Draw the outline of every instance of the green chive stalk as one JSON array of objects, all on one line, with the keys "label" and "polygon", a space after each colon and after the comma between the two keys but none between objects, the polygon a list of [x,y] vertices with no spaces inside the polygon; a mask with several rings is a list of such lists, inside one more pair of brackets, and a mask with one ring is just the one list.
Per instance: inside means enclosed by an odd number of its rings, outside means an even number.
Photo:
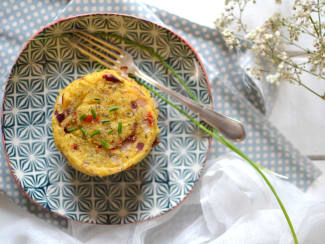
[{"label": "green chive stalk", "polygon": [[[137,82],[142,85],[161,99],[174,108],[179,112],[190,120],[199,128],[236,153],[251,165],[260,175],[266,183],[275,197],[283,213],[288,224],[294,240],[294,244],[298,244],[298,239],[291,221],[289,216],[282,202],[273,186],[268,179],[264,174],[260,168],[264,168],[257,164],[250,159],[241,151],[233,144],[217,133],[217,131],[212,131],[203,125],[171,101],[166,98],[157,91],[144,83],[140,81]],[[121,40],[127,43],[138,47],[147,51],[151,55],[159,60],[171,73],[179,81],[190,96],[194,101],[198,102],[198,101],[194,94],[186,84],[184,81],[168,63],[158,54],[154,50],[150,48],[128,39],[115,34],[109,33],[92,33],[93,35],[98,36],[111,36]],[[71,37],[72,33],[67,33],[56,36],[49,36],[37,37],[33,40],[66,37]],[[110,131],[107,133],[110,134]]]}]

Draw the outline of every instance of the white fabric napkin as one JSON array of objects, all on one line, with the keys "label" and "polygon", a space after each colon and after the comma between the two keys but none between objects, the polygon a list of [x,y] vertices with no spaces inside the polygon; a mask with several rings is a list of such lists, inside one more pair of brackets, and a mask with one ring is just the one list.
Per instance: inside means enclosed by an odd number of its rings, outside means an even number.
[{"label": "white fabric napkin", "polygon": [[38,244],[42,243],[47,244],[58,244],[56,243],[68,244],[81,243],[73,237],[51,225],[38,218],[25,210],[19,207],[10,200],[5,196],[0,194],[0,243],[7,244]]},{"label": "white fabric napkin", "polygon": [[[284,244],[293,243],[291,233],[284,217],[274,197],[262,179],[251,166],[234,155],[230,154],[208,162],[202,178],[192,194],[185,200],[183,204],[174,210],[162,216],[143,223],[118,226],[103,226],[84,224],[72,221],[69,224],[68,234],[56,229],[33,216],[14,206],[0,197],[0,218],[8,219],[7,223],[0,227],[0,239],[4,243],[106,243],[112,244],[117,243],[135,244],[184,243],[201,243],[226,244],[230,243],[265,244]],[[303,193],[293,185],[266,173],[282,200],[293,222],[300,243],[324,243],[325,237],[325,201],[319,200],[315,201],[311,196]]]}]

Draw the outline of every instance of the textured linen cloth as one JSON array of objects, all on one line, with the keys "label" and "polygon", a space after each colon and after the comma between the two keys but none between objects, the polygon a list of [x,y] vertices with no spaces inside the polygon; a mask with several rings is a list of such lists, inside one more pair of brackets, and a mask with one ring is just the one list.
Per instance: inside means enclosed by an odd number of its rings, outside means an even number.
[{"label": "textured linen cloth", "polygon": [[[6,79],[23,43],[35,33],[39,28],[58,19],[70,16],[95,12],[113,12],[129,14],[145,18],[174,30],[188,41],[198,52],[204,63],[207,70],[212,89],[215,108],[223,113],[243,121],[247,127],[247,141],[237,146],[255,161],[282,174],[289,176],[289,181],[304,190],[319,176],[319,170],[294,148],[264,117],[265,105],[263,98],[253,82],[248,84],[237,62],[238,57],[236,53],[227,50],[219,34],[216,30],[201,26],[158,9],[149,6],[138,1],[106,0],[72,0],[44,1],[38,0],[16,1],[2,0],[0,4],[0,79],[4,88]],[[204,187],[201,191],[201,206],[198,186],[181,207],[168,214],[143,224],[122,226],[92,226],[68,221],[41,208],[28,200],[19,190],[14,182],[6,164],[3,151],[1,146],[0,177],[0,190],[16,203],[35,215],[53,224],[59,225],[67,232],[85,242],[95,242],[96,238],[119,242],[137,243],[154,240],[163,243],[169,242],[166,238],[181,240],[176,238],[188,238],[196,242],[208,240],[216,240],[217,236],[227,236],[228,230],[240,217],[246,215],[246,210],[253,211],[250,207],[245,205],[244,211],[233,217],[230,210],[242,209],[240,207],[230,208],[228,212],[212,212],[219,207],[218,202],[213,202],[212,206],[206,205],[209,201],[203,198]],[[11,238],[15,241],[16,228],[26,231],[25,236],[33,233],[22,227],[28,223],[34,229],[43,229],[51,231],[51,227],[37,221],[33,216],[31,221],[29,214],[13,210],[8,214],[28,216],[25,223],[12,226],[8,224],[6,229],[1,231],[2,237]],[[216,165],[216,158],[229,150],[214,141],[210,156],[212,160],[208,164]],[[237,205],[239,196],[235,190],[231,196],[224,193],[224,200],[234,199]],[[221,182],[209,181],[206,186],[223,189]],[[206,222],[214,216],[219,221],[224,221],[212,230],[209,226],[219,222]],[[287,229],[286,224],[282,221],[281,228],[275,227],[277,231]],[[255,219],[247,219],[259,227],[257,215]],[[59,237],[56,233],[52,236],[49,232],[48,239],[53,236],[52,241]],[[273,199],[270,191],[265,189],[265,195]],[[242,187],[248,187],[246,181],[241,181]],[[279,218],[273,221],[282,220],[282,215],[278,214]],[[32,238],[33,242],[39,234],[35,234]],[[207,175],[212,168],[208,168],[205,171]],[[249,190],[254,196],[255,188]],[[189,230],[181,235],[180,230]],[[166,230],[175,235],[166,235]],[[168,221],[166,225],[160,226],[164,221]],[[227,206],[232,207],[228,203],[220,202]],[[185,219],[180,224],[177,219]],[[66,236],[66,241],[70,242],[70,237]],[[8,207],[13,207],[4,200]],[[178,223],[178,228],[171,224]],[[248,233],[244,228],[242,234]],[[182,239],[184,243],[188,243],[186,239]],[[279,183],[278,190],[283,186]],[[302,193],[291,185],[301,195]],[[168,226],[174,226],[168,231]],[[7,212],[6,206],[2,211]],[[211,209],[209,213],[205,208]]]}]

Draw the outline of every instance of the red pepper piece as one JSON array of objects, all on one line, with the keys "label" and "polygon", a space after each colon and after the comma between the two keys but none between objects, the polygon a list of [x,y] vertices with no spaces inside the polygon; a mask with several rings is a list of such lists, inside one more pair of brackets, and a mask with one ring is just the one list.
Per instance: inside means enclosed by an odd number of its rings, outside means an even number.
[{"label": "red pepper piece", "polygon": [[154,120],[152,115],[151,112],[148,112],[145,119],[146,120],[148,125],[151,126],[153,125],[153,122]]},{"label": "red pepper piece", "polygon": [[93,118],[93,116],[91,115],[87,115],[83,121],[88,123],[92,122]]},{"label": "red pepper piece", "polygon": [[76,143],[75,142],[72,146],[73,149],[76,150],[78,149],[78,144]]}]

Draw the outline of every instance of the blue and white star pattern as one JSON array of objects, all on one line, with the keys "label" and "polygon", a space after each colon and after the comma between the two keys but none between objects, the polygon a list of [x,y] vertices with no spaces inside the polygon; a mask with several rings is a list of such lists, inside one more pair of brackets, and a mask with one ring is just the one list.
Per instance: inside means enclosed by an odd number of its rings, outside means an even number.
[{"label": "blue and white star pattern", "polygon": [[[199,179],[208,151],[209,137],[205,135],[188,120],[179,115],[171,106],[157,99],[158,109],[162,111],[159,124],[162,129],[159,135],[161,142],[142,163],[129,170],[102,179],[85,175],[68,166],[66,160],[55,147],[51,130],[51,117],[58,91],[83,74],[92,72],[101,67],[71,46],[71,40],[65,37],[58,38],[34,40],[29,43],[20,55],[14,66],[5,91],[3,129],[5,146],[8,153],[9,165],[22,190],[34,201],[55,213],[72,219],[90,223],[105,224],[122,224],[143,221],[160,215],[176,207],[191,192],[195,182]],[[169,60],[169,65],[179,72],[179,75],[187,81],[189,88],[195,92],[199,101],[204,104],[211,104],[208,85],[198,59],[190,48],[184,42],[169,31],[150,22],[132,17],[113,15],[101,15],[97,14],[64,20],[47,27],[39,33],[38,37],[53,35],[79,29],[101,32],[109,31],[142,44],[154,47],[155,52]],[[168,69],[141,49],[110,36],[106,36],[107,41],[121,47],[130,52],[141,69],[154,76],[164,77],[166,85],[181,92],[182,88],[171,80]],[[197,75],[195,67],[199,70]],[[173,198],[168,197],[172,194]]]}]

